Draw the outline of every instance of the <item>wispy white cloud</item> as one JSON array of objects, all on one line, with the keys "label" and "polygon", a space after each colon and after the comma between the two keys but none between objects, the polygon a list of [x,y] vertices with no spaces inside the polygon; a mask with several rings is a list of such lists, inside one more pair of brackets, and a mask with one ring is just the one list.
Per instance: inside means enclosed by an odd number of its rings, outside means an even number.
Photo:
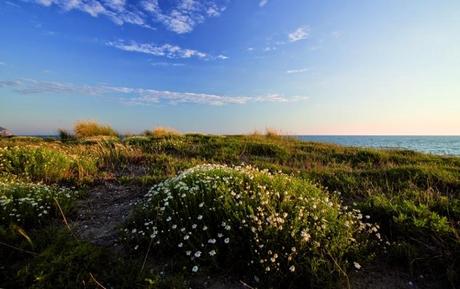
[{"label": "wispy white cloud", "polygon": [[301,69],[297,69],[287,70],[286,73],[288,74],[292,74],[303,73],[311,70],[309,69],[311,68],[299,68]]},{"label": "wispy white cloud", "polygon": [[258,103],[281,103],[306,100],[306,96],[294,96],[288,97],[278,94],[273,94],[262,96],[229,96],[214,94],[187,92],[183,92],[138,88],[123,87],[104,85],[77,85],[66,83],[25,79],[19,79],[17,80],[0,80],[0,88],[10,88],[21,94],[37,94],[41,93],[60,94],[68,94],[94,96],[115,96],[122,103],[130,105],[148,105],[160,103],[175,104],[187,103],[219,106],[223,105],[236,104],[240,105],[257,102]]},{"label": "wispy white cloud", "polygon": [[340,31],[335,31],[331,32],[332,37],[336,39],[341,38],[342,36],[342,32]]},{"label": "wispy white cloud", "polygon": [[229,58],[224,55],[212,56],[205,52],[198,51],[193,49],[183,48],[179,46],[170,44],[166,44],[158,45],[150,43],[138,43],[134,41],[128,41],[119,40],[117,41],[111,41],[106,43],[107,46],[118,48],[118,49],[130,52],[135,52],[147,54],[162,57],[166,57],[172,59],[185,59],[189,58],[208,59],[219,59],[223,60]]},{"label": "wispy white cloud", "polygon": [[263,50],[266,52],[274,51],[278,49],[277,48],[276,46],[266,46]]},{"label": "wispy white cloud", "polygon": [[120,40],[113,42],[107,42],[106,45],[130,52],[135,52],[153,55],[156,56],[161,56],[173,59],[180,58],[193,58],[191,57],[200,58],[205,58],[209,55],[206,53],[191,49],[182,48],[176,45],[168,44],[157,45],[148,43],[138,43],[134,41],[127,42]]},{"label": "wispy white cloud", "polygon": [[181,66],[185,66],[185,64],[184,63],[180,63],[164,62],[151,62],[150,64],[153,66],[159,66],[163,67],[170,66],[176,67]]},{"label": "wispy white cloud", "polygon": [[310,33],[310,27],[308,26],[303,26],[296,29],[296,30],[288,34],[288,38],[290,42],[295,42],[306,39],[309,37]]},{"label": "wispy white cloud", "polygon": [[21,6],[16,3],[11,2],[9,1],[5,1],[6,4],[14,7],[20,8]]},{"label": "wispy white cloud", "polygon": [[5,66],[7,64],[5,62],[1,62],[0,60],[0,66]]},{"label": "wispy white cloud", "polygon": [[152,16],[154,20],[164,25],[166,28],[179,34],[187,33],[192,31],[196,25],[203,23],[208,17],[219,17],[226,8],[223,4],[219,4],[216,0],[212,1],[208,0],[203,1],[193,0],[179,0],[173,8],[168,11],[161,8],[159,4],[158,0],[144,0],[143,5],[148,14]]},{"label": "wispy white cloud", "polygon": [[259,6],[262,7],[263,7],[270,1],[268,0],[260,0],[259,2]]},{"label": "wispy white cloud", "polygon": [[66,11],[77,10],[88,14],[94,17],[101,15],[110,18],[115,24],[122,25],[127,23],[148,28],[152,28],[156,23],[160,23],[169,30],[180,34],[190,32],[194,29],[196,25],[203,23],[207,18],[220,16],[222,12],[226,9],[225,4],[228,0],[181,0],[167,1],[162,4],[157,0],[143,0],[136,3],[123,0],[28,0],[39,4],[48,7],[55,5]]}]

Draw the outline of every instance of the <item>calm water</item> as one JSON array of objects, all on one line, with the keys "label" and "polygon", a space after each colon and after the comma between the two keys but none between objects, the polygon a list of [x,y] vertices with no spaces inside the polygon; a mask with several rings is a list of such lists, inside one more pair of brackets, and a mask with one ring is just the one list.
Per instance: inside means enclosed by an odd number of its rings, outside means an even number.
[{"label": "calm water", "polygon": [[337,144],[347,146],[385,148],[393,148],[406,149],[440,155],[453,155],[460,156],[460,136],[318,136],[306,135],[297,137],[301,140]]}]

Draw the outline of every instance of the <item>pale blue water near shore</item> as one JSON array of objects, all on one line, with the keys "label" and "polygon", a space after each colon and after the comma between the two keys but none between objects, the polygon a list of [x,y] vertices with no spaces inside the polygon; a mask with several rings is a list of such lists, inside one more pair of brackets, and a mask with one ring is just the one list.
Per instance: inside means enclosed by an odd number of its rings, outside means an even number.
[{"label": "pale blue water near shore", "polygon": [[325,136],[304,135],[300,136],[296,136],[301,140],[337,144],[346,146],[361,147],[385,148],[400,149],[406,149],[439,155],[451,155],[460,156],[460,136]]}]

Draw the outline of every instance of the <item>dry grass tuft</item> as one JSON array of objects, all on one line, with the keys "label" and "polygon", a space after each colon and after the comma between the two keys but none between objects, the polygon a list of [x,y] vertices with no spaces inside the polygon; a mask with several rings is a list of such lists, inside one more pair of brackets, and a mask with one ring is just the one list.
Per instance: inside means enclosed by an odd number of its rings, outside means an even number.
[{"label": "dry grass tuft", "polygon": [[252,131],[254,132],[249,133],[249,136],[258,137],[264,136],[263,135],[260,131],[256,130]]},{"label": "dry grass tuft", "polygon": [[152,130],[153,131],[148,131],[147,135],[150,135],[156,137],[167,137],[179,136],[183,135],[177,130],[172,128],[162,127],[157,127]]},{"label": "dry grass tuft", "polygon": [[271,128],[266,128],[265,133],[255,130],[253,132],[249,133],[249,136],[256,137],[262,137],[277,138],[282,136],[282,135],[281,131]]},{"label": "dry grass tuft", "polygon": [[281,132],[281,131],[271,128],[266,128],[265,136],[268,137],[280,137],[282,135]]},{"label": "dry grass tuft", "polygon": [[98,136],[116,136],[118,135],[116,131],[108,125],[106,125],[100,124],[94,121],[80,121],[75,124],[74,128],[75,134],[78,138],[84,138]]}]

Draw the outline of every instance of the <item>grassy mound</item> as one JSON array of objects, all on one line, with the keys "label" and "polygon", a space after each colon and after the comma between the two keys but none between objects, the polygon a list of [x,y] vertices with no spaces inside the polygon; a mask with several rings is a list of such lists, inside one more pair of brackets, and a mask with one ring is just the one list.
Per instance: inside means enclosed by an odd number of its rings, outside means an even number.
[{"label": "grassy mound", "polygon": [[338,194],[331,195],[309,182],[280,174],[275,175],[249,167],[231,167],[215,165],[201,165],[193,168],[152,188],[146,196],[146,200],[133,219],[124,230],[126,237],[135,250],[142,250],[153,244],[159,252],[176,253],[176,260],[181,260],[188,272],[198,272],[204,268],[229,268],[246,276],[247,282],[257,285],[288,288],[297,287],[323,288],[327,286],[333,286],[340,276],[345,276],[347,268],[360,268],[359,262],[370,242],[370,235],[378,239],[377,226],[364,222],[362,214],[357,210],[350,210],[341,204]]}]

